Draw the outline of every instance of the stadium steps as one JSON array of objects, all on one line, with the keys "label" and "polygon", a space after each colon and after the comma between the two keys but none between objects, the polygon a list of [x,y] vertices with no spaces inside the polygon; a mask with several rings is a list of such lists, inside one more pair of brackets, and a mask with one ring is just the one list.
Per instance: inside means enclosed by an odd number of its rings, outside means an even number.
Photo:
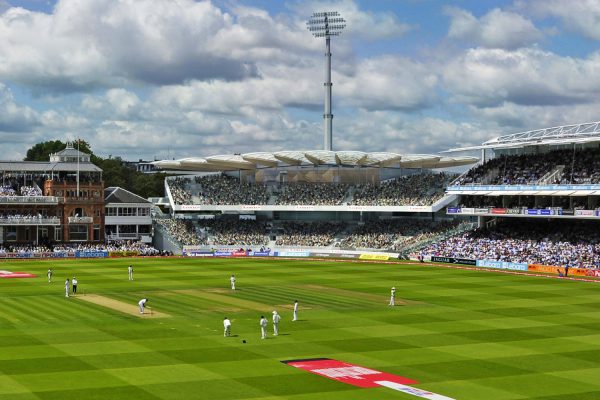
[{"label": "stadium steps", "polygon": [[450,195],[446,195],[439,200],[432,204],[432,212],[436,212],[444,208],[453,203],[457,200],[458,196],[459,195],[451,194]]},{"label": "stadium steps", "polygon": [[565,165],[558,165],[552,170],[545,174],[537,183],[543,185],[552,184],[558,177],[559,181],[562,176],[563,172],[566,167]]},{"label": "stadium steps", "polygon": [[350,186],[347,191],[346,195],[342,200],[342,204],[351,204],[351,203],[353,200],[354,194],[356,190],[357,189],[353,186]]}]

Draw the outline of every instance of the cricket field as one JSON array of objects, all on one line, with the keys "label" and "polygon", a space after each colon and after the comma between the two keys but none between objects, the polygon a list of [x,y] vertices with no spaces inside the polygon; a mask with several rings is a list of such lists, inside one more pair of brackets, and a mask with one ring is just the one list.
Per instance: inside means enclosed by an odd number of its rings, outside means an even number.
[{"label": "cricket field", "polygon": [[[34,278],[0,279],[0,400],[61,400],[128,399],[132,400],[243,399],[267,400],[284,399],[368,400],[377,399],[418,399],[415,395],[381,386],[362,388],[280,362],[286,360],[327,358],[417,381],[410,386],[453,399],[492,400],[508,399],[569,400],[600,399],[600,283],[574,281],[418,265],[258,259],[222,259],[138,258],[134,259],[1,261],[0,270],[36,274]],[[65,297],[64,281],[75,276],[79,282],[77,296]],[[277,310],[282,317],[277,338],[272,336],[271,311]],[[260,340],[259,319],[263,314],[269,321],[267,340]],[[232,337],[223,338],[223,318],[232,320]],[[146,314],[140,316],[136,302],[145,297],[149,298]],[[396,286],[396,307],[388,307],[390,288]],[[299,300],[299,321],[292,322],[292,304]],[[228,287],[231,273],[237,277],[235,293]],[[127,266],[134,266],[134,281],[128,281]],[[45,278],[48,268],[55,270],[52,283]]]}]

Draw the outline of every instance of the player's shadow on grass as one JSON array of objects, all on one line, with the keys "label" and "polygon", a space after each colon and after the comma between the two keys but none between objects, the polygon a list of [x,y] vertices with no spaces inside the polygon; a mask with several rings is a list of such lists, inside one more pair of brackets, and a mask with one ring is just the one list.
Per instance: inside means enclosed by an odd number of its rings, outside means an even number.
[{"label": "player's shadow on grass", "polygon": [[279,333],[278,336],[288,336],[291,334],[289,333]]}]

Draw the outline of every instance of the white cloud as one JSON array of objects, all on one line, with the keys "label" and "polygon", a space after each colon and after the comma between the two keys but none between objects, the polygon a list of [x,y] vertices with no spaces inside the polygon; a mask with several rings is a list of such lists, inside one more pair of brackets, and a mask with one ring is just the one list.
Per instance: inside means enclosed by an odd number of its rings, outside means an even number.
[{"label": "white cloud", "polygon": [[158,0],[63,0],[58,2],[51,15],[18,8],[10,8],[0,16],[0,57],[3,61],[0,65],[0,79],[9,79],[26,85],[49,90],[66,91],[98,86],[117,86],[129,81],[165,84],[191,79],[239,79],[255,74],[252,63],[237,59],[224,48],[221,52],[213,51],[220,46],[214,39],[225,37],[234,30],[233,18],[210,3],[187,0],[162,1]]},{"label": "white cloud", "polygon": [[[10,133],[21,132],[28,132],[39,125],[39,115],[29,107],[22,105],[15,101],[14,97],[10,89],[0,82],[0,132]],[[3,135],[3,142],[5,138]]]},{"label": "white cloud", "polygon": [[600,85],[600,53],[596,53],[585,59],[559,56],[553,53],[535,49],[520,49],[513,51],[477,48],[468,50],[461,56],[448,63],[443,72],[446,88],[453,96],[454,100],[481,107],[489,107],[507,102],[522,105],[553,105],[586,103],[595,101]]},{"label": "white cloud", "polygon": [[560,19],[568,29],[579,33],[589,38],[596,40],[600,40],[600,3],[596,0],[579,0],[575,1],[553,0],[531,0],[529,1],[517,1],[517,6],[522,9],[529,10],[534,14],[541,17],[556,17]]},{"label": "white cloud", "polygon": [[462,40],[482,47],[493,48],[514,49],[527,46],[534,43],[542,37],[542,33],[537,29],[531,21],[516,13],[502,10],[497,8],[490,11],[478,20],[473,14],[466,10],[453,7],[449,7],[445,11],[451,18],[448,36],[449,38]]}]

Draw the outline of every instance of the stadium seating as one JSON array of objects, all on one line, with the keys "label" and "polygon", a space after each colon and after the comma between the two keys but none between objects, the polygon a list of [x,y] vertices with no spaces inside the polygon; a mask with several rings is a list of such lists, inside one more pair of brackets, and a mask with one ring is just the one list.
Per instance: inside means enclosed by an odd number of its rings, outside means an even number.
[{"label": "stadium seating", "polygon": [[308,222],[304,223],[294,222],[286,222],[281,225],[283,233],[277,236],[276,245],[281,246],[296,246],[319,247],[326,247],[332,245],[336,235],[346,228],[344,224],[332,222]]},{"label": "stadium seating", "polygon": [[284,185],[277,199],[276,204],[281,205],[341,205],[347,194],[349,186],[345,184],[315,183],[289,183]]},{"label": "stadium seating", "polygon": [[377,185],[370,184],[358,185],[354,194],[351,204],[355,205],[372,206],[382,206],[431,205],[441,198],[444,194],[447,183],[455,176],[442,173],[438,174],[419,174],[400,178]]},{"label": "stadium seating", "polygon": [[595,148],[582,150],[557,150],[541,154],[531,154],[496,157],[470,170],[455,181],[454,185],[488,184],[493,185],[529,185],[542,183],[549,184],[593,184],[600,183],[600,149]]},{"label": "stadium seating", "polygon": [[593,221],[539,221],[515,220],[511,219],[500,223],[495,227],[488,229],[481,229],[468,233],[464,233],[430,245],[421,250],[421,253],[434,256],[492,260],[551,265],[564,265],[568,263],[572,266],[587,268],[600,266],[600,230],[597,223]]},{"label": "stadium seating", "polygon": [[193,178],[177,178],[168,181],[171,193],[175,204],[224,205],[267,205],[270,197],[274,196],[274,205],[328,205],[332,206],[346,204],[368,206],[386,206],[431,205],[443,196],[446,185],[455,176],[443,173],[437,174],[425,173],[400,178],[376,185],[368,184],[353,186],[347,184],[325,183],[288,183],[275,187],[270,188],[262,184],[256,184],[242,183],[236,178],[225,175],[211,175]]}]

